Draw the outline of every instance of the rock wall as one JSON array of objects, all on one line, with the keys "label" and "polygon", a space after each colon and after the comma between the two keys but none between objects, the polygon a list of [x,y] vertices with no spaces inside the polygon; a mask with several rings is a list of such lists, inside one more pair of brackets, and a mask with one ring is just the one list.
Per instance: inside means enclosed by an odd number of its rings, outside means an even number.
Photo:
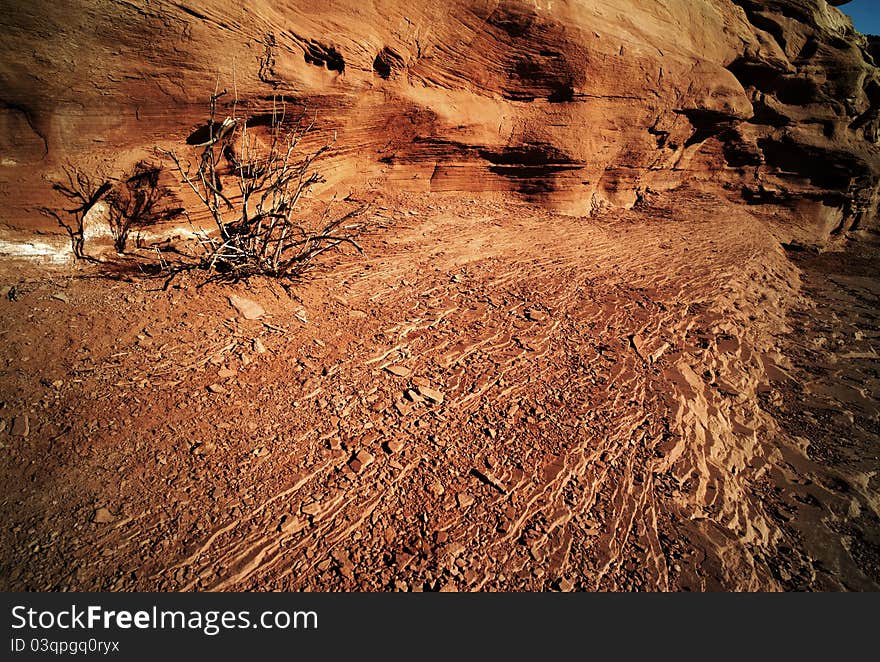
[{"label": "rock wall", "polygon": [[260,120],[282,99],[291,118],[305,108],[317,118],[315,140],[338,136],[332,156],[324,165],[328,189],[343,195],[376,187],[514,194],[578,215],[606,205],[629,207],[653,192],[686,184],[717,189],[775,220],[783,241],[824,241],[835,233],[875,223],[880,175],[880,76],[872,58],[877,49],[825,0],[454,0],[448,2],[331,0],[318,4],[292,0],[230,1],[62,0],[51,5],[3,0],[0,27],[0,221],[10,228],[37,228],[46,223],[32,211],[51,195],[46,181],[64,162],[104,164],[120,172],[157,146],[185,148],[183,140],[206,121],[206,100],[217,84],[231,90],[225,101]]}]

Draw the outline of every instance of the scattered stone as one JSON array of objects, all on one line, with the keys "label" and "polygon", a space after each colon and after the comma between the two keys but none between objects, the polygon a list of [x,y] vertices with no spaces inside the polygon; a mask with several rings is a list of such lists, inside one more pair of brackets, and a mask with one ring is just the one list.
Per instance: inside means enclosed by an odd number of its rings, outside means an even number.
[{"label": "scattered stone", "polygon": [[507,490],[502,481],[497,478],[489,471],[482,471],[477,468],[473,468],[470,473],[481,481],[497,490],[502,494],[506,494]]},{"label": "scattered stone", "polygon": [[61,292],[57,292],[53,294],[52,293],[51,298],[60,301],[64,303],[69,303],[69,299],[66,294],[65,294]]},{"label": "scattered stone", "polygon": [[228,368],[223,368],[218,371],[218,378],[225,379],[233,377],[238,373],[236,371]]},{"label": "scattered stone", "polygon": [[265,309],[258,303],[246,298],[235,295],[229,295],[230,304],[247,320],[255,320],[265,315]]},{"label": "scattered stone", "polygon": [[432,402],[439,404],[443,402],[444,396],[442,392],[428,386],[423,386],[419,385],[417,388],[420,395]]},{"label": "scattered stone", "polygon": [[558,580],[557,585],[558,590],[562,592],[571,592],[574,587],[574,583],[570,579],[566,578],[562,578]]},{"label": "scattered stone", "polygon": [[413,404],[409,402],[402,400],[398,400],[394,403],[394,407],[398,414],[402,416],[406,416],[413,408]]},{"label": "scattered stone", "polygon": [[424,399],[413,389],[408,389],[404,392],[404,396],[410,401],[414,403],[418,403],[423,402]]},{"label": "scattered stone", "polygon": [[312,502],[302,507],[302,512],[307,515],[314,516],[320,513],[322,509],[320,504],[317,502]]},{"label": "scattered stone", "polygon": [[385,445],[388,452],[393,453],[398,453],[402,451],[405,445],[402,441],[394,439],[387,441]]},{"label": "scattered stone", "polygon": [[11,433],[14,436],[28,437],[30,430],[28,415],[23,415],[15,417],[12,424]]},{"label": "scattered stone", "polygon": [[197,456],[202,456],[207,455],[213,453],[216,449],[216,444],[210,440],[206,442],[198,442],[194,445],[192,449],[192,453]]},{"label": "scattered stone", "polygon": [[633,347],[639,355],[643,360],[648,360],[648,357],[644,350],[645,346],[645,342],[641,335],[637,334],[633,334],[630,338],[631,343]]},{"label": "scattered stone", "polygon": [[339,568],[339,573],[347,579],[352,580],[354,579],[354,569],[351,563],[340,563]]},{"label": "scattered stone", "polygon": [[412,373],[410,369],[404,366],[400,365],[392,365],[384,367],[386,371],[396,376],[405,378],[410,376]]},{"label": "scattered stone", "polygon": [[463,509],[471,506],[474,502],[474,497],[466,493],[463,492],[456,495],[456,499],[459,507]]},{"label": "scattered stone", "polygon": [[109,510],[105,507],[99,507],[95,512],[93,516],[92,521],[96,523],[108,523],[112,522],[116,519]]},{"label": "scattered stone", "polygon": [[543,321],[547,319],[546,313],[534,308],[532,308],[525,311],[525,315],[529,320],[537,322]]},{"label": "scattered stone", "polygon": [[405,569],[413,560],[415,556],[405,551],[400,550],[395,552],[394,557],[394,561],[397,566],[401,569]]},{"label": "scattered stone", "polygon": [[449,537],[447,531],[437,531],[435,534],[435,542],[438,544],[442,544],[447,541]]},{"label": "scattered stone", "polygon": [[59,389],[63,386],[64,382],[63,380],[59,379],[58,380],[54,380],[51,384],[54,388]]},{"label": "scattered stone", "polygon": [[651,363],[656,363],[670,347],[670,345],[668,342],[664,342],[660,347],[651,354],[650,359]]},{"label": "scattered stone", "polygon": [[439,480],[435,480],[428,486],[428,490],[437,497],[441,496],[446,492],[442,484]]},{"label": "scattered stone", "polygon": [[294,515],[282,516],[282,518],[279,527],[279,532],[286,534],[293,534],[298,532],[305,528],[306,524],[304,521]]},{"label": "scattered stone", "polygon": [[226,388],[220,384],[215,383],[208,386],[207,389],[210,392],[216,394],[222,394],[227,392]]},{"label": "scattered stone", "polygon": [[349,461],[348,466],[353,472],[358,473],[367,468],[374,460],[374,456],[366,450],[362,449]]},{"label": "scattered stone", "polygon": [[267,350],[265,346],[259,338],[255,338],[252,342],[253,350],[258,354],[264,354]]}]

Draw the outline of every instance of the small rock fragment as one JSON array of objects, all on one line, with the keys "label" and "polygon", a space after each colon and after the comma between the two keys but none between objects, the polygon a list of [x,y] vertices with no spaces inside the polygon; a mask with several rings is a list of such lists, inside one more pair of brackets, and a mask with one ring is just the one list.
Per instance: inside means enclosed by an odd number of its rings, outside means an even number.
[{"label": "small rock fragment", "polygon": [[442,392],[436,389],[426,386],[419,385],[417,388],[420,395],[432,402],[439,404],[443,402],[444,396]]},{"label": "small rock fragment", "polygon": [[252,343],[254,351],[258,354],[264,354],[267,350],[265,346],[259,338],[255,338]]},{"label": "small rock fragment", "polygon": [[387,441],[385,445],[387,449],[390,453],[398,453],[404,449],[404,443],[399,440],[393,439]]},{"label": "small rock fragment", "polygon": [[320,503],[316,502],[312,502],[302,507],[302,512],[307,515],[314,516],[320,513],[322,509]]},{"label": "small rock fragment", "polygon": [[237,374],[236,371],[228,368],[223,368],[218,371],[218,378],[225,379],[233,377]]},{"label": "small rock fragment", "polygon": [[93,522],[98,523],[108,523],[113,522],[115,518],[109,510],[105,507],[99,507],[95,512],[93,516]]},{"label": "small rock fragment", "polygon": [[547,319],[547,315],[543,312],[534,308],[532,308],[525,311],[526,316],[529,320],[538,322],[543,321]]},{"label": "small rock fragment", "polygon": [[28,415],[16,416],[12,423],[11,434],[14,436],[28,437],[30,431]]},{"label": "small rock fragment", "polygon": [[69,299],[66,294],[65,294],[61,292],[57,292],[53,294],[52,294],[51,298],[60,301],[64,303],[69,303]]},{"label": "small rock fragment", "polygon": [[362,449],[349,461],[348,466],[353,472],[358,473],[369,466],[374,460],[373,455],[366,450]]},{"label": "small rock fragment", "polygon": [[247,320],[255,320],[265,315],[265,309],[258,303],[249,299],[235,295],[229,295],[230,304]]},{"label": "small rock fragment", "polygon": [[220,384],[215,383],[208,386],[207,389],[210,392],[216,394],[222,394],[227,392],[227,389]]},{"label": "small rock fragment", "polygon": [[287,534],[293,534],[298,532],[305,528],[306,524],[304,521],[294,515],[283,516],[278,528],[280,533]]},{"label": "small rock fragment", "polygon": [[192,451],[193,455],[202,456],[207,455],[214,452],[216,449],[216,443],[209,441],[205,442],[198,442],[193,446]]},{"label": "small rock fragment", "polygon": [[398,414],[402,416],[406,416],[413,408],[413,404],[404,400],[398,400],[394,403],[394,407]]},{"label": "small rock fragment", "polygon": [[456,495],[456,499],[459,507],[464,509],[468,507],[474,503],[474,497],[466,493],[463,492]]},{"label": "small rock fragment", "polygon": [[408,377],[412,374],[410,369],[404,366],[400,365],[391,365],[384,367],[386,371],[396,376],[403,377]]}]

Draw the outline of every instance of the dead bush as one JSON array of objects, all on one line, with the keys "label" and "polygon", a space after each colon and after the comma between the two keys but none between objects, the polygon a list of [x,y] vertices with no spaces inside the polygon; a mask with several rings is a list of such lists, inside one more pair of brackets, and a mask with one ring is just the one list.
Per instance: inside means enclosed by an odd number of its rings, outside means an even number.
[{"label": "dead bush", "polygon": [[210,96],[208,123],[186,141],[195,148],[191,158],[182,158],[173,150],[163,151],[171,160],[183,181],[196,195],[202,209],[207,211],[217,231],[200,233],[200,243],[205,252],[201,265],[211,270],[216,278],[237,280],[258,274],[284,278],[295,278],[310,267],[317,256],[344,243],[362,251],[355,238],[362,226],[356,219],[367,209],[362,207],[339,218],[330,219],[331,206],[327,206],[319,218],[308,219],[299,213],[298,204],[314,185],[325,181],[314,167],[317,160],[332,147],[330,142],[310,153],[303,153],[302,141],[314,129],[314,122],[305,122],[304,115],[292,121],[286,115],[285,105],[274,104],[266,128],[250,127],[248,117],[239,117],[234,104],[231,117],[217,121],[217,101],[226,94],[225,90]]}]

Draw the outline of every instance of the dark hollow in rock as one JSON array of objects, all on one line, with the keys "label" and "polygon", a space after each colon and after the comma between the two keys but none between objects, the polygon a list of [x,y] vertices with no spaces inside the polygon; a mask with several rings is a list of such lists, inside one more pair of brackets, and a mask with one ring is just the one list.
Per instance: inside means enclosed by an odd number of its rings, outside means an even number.
[{"label": "dark hollow in rock", "polygon": [[479,150],[480,157],[492,164],[488,169],[492,172],[513,180],[517,182],[517,189],[520,193],[531,195],[551,192],[555,190],[554,177],[563,172],[581,169],[585,164],[572,159],[553,146],[545,143],[531,143],[520,146],[506,148],[498,152],[485,149]]},{"label": "dark hollow in rock", "polygon": [[382,78],[387,79],[391,78],[395,71],[403,68],[404,64],[403,59],[390,48],[384,47],[376,56],[373,62],[373,71]]},{"label": "dark hollow in rock", "polygon": [[335,47],[324,45],[318,42],[311,41],[306,44],[304,54],[304,58],[307,63],[317,66],[326,67],[329,71],[344,72],[345,66],[345,62],[343,57]]}]

